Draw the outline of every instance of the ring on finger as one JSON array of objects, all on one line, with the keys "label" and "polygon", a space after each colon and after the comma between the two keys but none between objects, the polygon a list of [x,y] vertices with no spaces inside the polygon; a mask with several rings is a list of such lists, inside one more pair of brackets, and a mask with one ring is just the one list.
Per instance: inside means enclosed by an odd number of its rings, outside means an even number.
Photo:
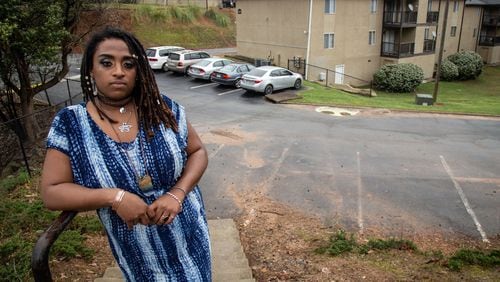
[{"label": "ring on finger", "polygon": [[170,215],[166,215],[162,216],[161,220],[164,222],[168,221],[168,220],[170,217]]}]

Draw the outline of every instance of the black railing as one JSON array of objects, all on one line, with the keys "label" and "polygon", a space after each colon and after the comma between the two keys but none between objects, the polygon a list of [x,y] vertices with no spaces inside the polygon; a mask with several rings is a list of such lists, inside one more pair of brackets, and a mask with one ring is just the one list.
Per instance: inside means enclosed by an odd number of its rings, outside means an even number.
[{"label": "black railing", "polygon": [[384,24],[395,25],[401,25],[406,24],[404,25],[412,24],[412,25],[417,23],[417,12],[413,12],[409,11],[401,12],[386,11],[385,13],[384,11]]},{"label": "black railing", "polygon": [[431,53],[435,51],[435,40],[427,39],[425,40],[424,41],[423,52],[426,53]]},{"label": "black railing", "polygon": [[69,211],[63,211],[59,216],[39,238],[33,250],[31,262],[31,266],[33,274],[34,279],[36,282],[40,282],[53,281],[48,261],[49,253],[51,247],[57,239],[59,235],[63,232],[72,219],[76,216],[77,212]]},{"label": "black railing", "polygon": [[382,44],[382,48],[381,55],[387,57],[393,57],[398,58],[405,57],[409,57],[414,55],[414,47],[415,43],[404,43],[398,44],[400,43],[387,42],[383,42]]},{"label": "black railing", "polygon": [[487,25],[496,26],[500,25],[500,16],[498,15],[484,15],[482,23],[483,25]]},{"label": "black railing", "polygon": [[439,12],[427,12],[427,18],[426,22],[429,23],[437,23],[439,18]]},{"label": "black railing", "polygon": [[500,44],[500,36],[480,36],[479,45],[484,46],[499,46]]}]

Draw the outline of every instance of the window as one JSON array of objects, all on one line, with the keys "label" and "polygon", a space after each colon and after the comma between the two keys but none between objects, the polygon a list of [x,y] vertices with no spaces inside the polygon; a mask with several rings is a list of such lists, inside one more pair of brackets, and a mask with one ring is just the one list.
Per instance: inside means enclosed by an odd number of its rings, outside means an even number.
[{"label": "window", "polygon": [[424,38],[425,40],[429,39],[429,28],[425,28],[424,31]]},{"label": "window", "polygon": [[377,7],[377,0],[371,0],[371,4],[370,9],[371,13],[376,13]]},{"label": "window", "polygon": [[450,36],[453,37],[457,36],[456,35],[456,28],[458,27],[454,26],[451,26]]},{"label": "window", "polygon": [[369,31],[369,45],[374,45],[376,43],[375,32],[376,31]]},{"label": "window", "polygon": [[327,49],[333,49],[334,47],[334,34],[332,33],[326,33],[328,34],[324,34],[324,48]]},{"label": "window", "polygon": [[474,28],[473,31],[473,36],[471,37],[475,38],[477,34],[477,28]]},{"label": "window", "polygon": [[453,12],[457,12],[459,9],[459,1],[456,0],[454,1]]},{"label": "window", "polygon": [[325,0],[325,13],[327,14],[331,14],[335,13],[336,7],[336,1],[334,0]]}]

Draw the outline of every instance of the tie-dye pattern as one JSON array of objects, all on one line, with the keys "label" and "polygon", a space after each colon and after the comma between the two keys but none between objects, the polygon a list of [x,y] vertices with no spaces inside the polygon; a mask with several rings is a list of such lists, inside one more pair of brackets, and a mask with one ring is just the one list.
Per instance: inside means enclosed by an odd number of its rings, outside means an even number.
[{"label": "tie-dye pattern", "polygon": [[[56,149],[69,156],[73,173],[74,182],[89,188],[102,189],[119,187],[139,196],[148,204],[167,192],[181,175],[187,156],[185,150],[187,143],[187,124],[184,108],[168,98],[164,96],[164,100],[172,110],[177,120],[179,128],[178,134],[163,126],[155,130],[155,137],[147,142],[144,130],[139,131],[145,152],[146,164],[140,150],[139,136],[130,143],[120,143],[113,140],[102,131],[88,114],[84,104],[70,106],[60,111],[55,118],[48,135],[47,147]],[[184,201],[183,210],[169,226],[153,226],[135,225],[131,231],[111,208],[102,208],[97,211],[100,219],[106,229],[113,254],[128,281],[211,281],[210,243],[207,222],[200,189],[197,185]],[[140,175],[145,175],[146,166],[154,185],[153,190],[146,192],[140,190],[135,178],[134,169],[138,170]],[[125,152],[119,146],[128,150],[129,158]]]}]

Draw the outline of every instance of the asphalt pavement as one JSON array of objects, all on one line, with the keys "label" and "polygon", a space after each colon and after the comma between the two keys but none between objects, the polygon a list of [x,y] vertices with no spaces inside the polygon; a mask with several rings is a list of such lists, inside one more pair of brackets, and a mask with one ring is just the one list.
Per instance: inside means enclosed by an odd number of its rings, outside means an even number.
[{"label": "asphalt pavement", "polygon": [[[209,166],[200,183],[202,189],[209,219],[234,217],[244,212],[236,196],[251,193],[261,193],[274,200],[319,217],[328,225],[339,224],[351,231],[361,232],[377,230],[394,235],[438,232],[451,236],[465,236],[485,241],[500,235],[500,129],[500,119],[465,116],[393,113],[386,111],[361,110],[358,114],[334,116],[319,112],[312,106],[294,106],[271,103],[260,94],[233,89],[175,74],[158,72],[155,77],[161,90],[186,108],[188,118],[204,142],[209,152]],[[66,95],[64,82],[49,91],[52,98]],[[76,83],[72,86],[76,92],[80,86]]]}]

